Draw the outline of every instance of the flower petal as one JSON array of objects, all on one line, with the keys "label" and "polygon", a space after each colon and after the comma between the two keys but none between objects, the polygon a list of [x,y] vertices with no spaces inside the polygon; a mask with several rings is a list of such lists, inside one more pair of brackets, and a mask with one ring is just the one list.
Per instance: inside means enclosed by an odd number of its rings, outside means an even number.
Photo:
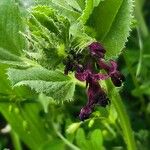
[{"label": "flower petal", "polygon": [[76,78],[81,81],[85,81],[87,79],[88,75],[88,73],[86,72],[81,73],[77,72],[76,71],[75,76]]},{"label": "flower petal", "polygon": [[81,109],[79,116],[80,120],[84,121],[84,120],[89,118],[89,117],[92,112],[92,110],[90,106],[87,105]]},{"label": "flower petal", "polygon": [[99,58],[103,58],[106,51],[102,46],[101,44],[97,42],[95,42],[91,43],[88,47],[89,47],[91,56],[95,56]]}]

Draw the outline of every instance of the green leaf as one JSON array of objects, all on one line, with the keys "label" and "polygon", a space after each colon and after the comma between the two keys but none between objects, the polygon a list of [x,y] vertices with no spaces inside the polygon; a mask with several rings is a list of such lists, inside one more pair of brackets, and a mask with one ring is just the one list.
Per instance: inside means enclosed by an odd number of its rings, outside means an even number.
[{"label": "green leaf", "polygon": [[85,8],[82,13],[82,14],[79,19],[80,20],[85,24],[87,20],[92,12],[94,4],[94,1],[92,0],[86,0],[86,3]]},{"label": "green leaf", "polygon": [[66,131],[68,134],[72,134],[80,127],[81,123],[82,122],[74,122],[76,123],[71,123],[73,124],[69,125]]},{"label": "green leaf", "polygon": [[81,128],[80,127],[77,131],[76,136],[76,141],[78,146],[83,150],[89,150],[94,149],[92,150],[102,149],[102,146],[103,140],[101,131],[98,129],[94,130],[91,134],[89,139],[85,137],[85,133],[83,129]]},{"label": "green leaf", "polygon": [[77,131],[76,136],[76,141],[78,146],[83,150],[87,149],[86,148],[86,144],[87,140],[86,139],[84,130],[81,128],[80,127]]},{"label": "green leaf", "polygon": [[33,98],[32,99],[36,97],[37,94],[35,94],[32,92],[31,91],[29,88],[25,87],[18,87],[14,89],[11,88],[11,85],[8,79],[8,77],[6,73],[7,73],[8,65],[0,64],[0,80],[1,78],[0,83],[0,102],[9,100],[13,100],[15,99],[17,101],[23,101],[25,99],[29,99]]},{"label": "green leaf", "polygon": [[90,36],[86,34],[85,28],[83,24],[81,22],[79,23],[73,24],[70,28],[70,34],[72,35],[72,39],[71,37],[70,40],[72,48],[78,50],[76,51],[81,51],[83,50],[90,44],[94,41],[95,41],[95,39],[90,37]]},{"label": "green leaf", "polygon": [[80,12],[82,11],[81,7],[80,6],[77,2],[76,0],[72,0],[70,1],[66,1],[68,4],[70,6],[74,9]]},{"label": "green leaf", "polygon": [[86,0],[85,3],[85,7],[83,11],[81,16],[79,17],[79,21],[80,19],[83,23],[84,25],[86,23],[89,18],[90,14],[91,15],[94,8],[95,7],[97,7],[99,5],[100,1],[101,0]]},{"label": "green leaf", "polygon": [[48,97],[42,93],[40,95],[39,93],[38,101],[40,102],[43,107],[44,112],[47,113],[49,112],[49,105],[55,102],[54,101],[51,97]]},{"label": "green leaf", "polygon": [[102,134],[101,130],[97,129],[93,131],[90,138],[90,141],[92,145],[93,149],[97,150],[98,149],[102,149],[103,140],[102,135]]},{"label": "green leaf", "polygon": [[44,141],[50,140],[50,133],[49,131],[45,129],[45,125],[43,120],[42,119],[39,114],[42,109],[41,108],[39,104],[40,103],[23,103],[17,104],[13,103],[9,104],[10,103],[1,102],[0,105],[0,111],[4,116],[8,122],[11,126],[14,131],[18,134],[20,139],[32,150],[36,150],[39,149],[40,146],[46,142]]},{"label": "green leaf", "polygon": [[28,86],[32,89],[36,91],[38,93],[43,93],[51,97],[58,102],[62,102],[66,100],[72,100],[74,93],[75,87],[75,83],[70,77],[66,76],[62,73],[59,71],[50,71],[41,67],[35,67],[24,70],[14,69],[9,69],[8,72],[9,79],[11,80],[13,86],[15,87],[24,85]]},{"label": "green leaf", "polygon": [[11,86],[10,88],[7,78],[6,73],[7,66],[0,64],[0,80],[1,78],[0,83],[0,95],[1,101],[3,99],[2,94],[4,96],[4,94],[6,94],[5,96],[7,96],[8,93],[9,94],[11,90]]},{"label": "green leaf", "polygon": [[[70,2],[68,2],[64,0],[52,0],[51,7],[57,10],[58,10],[59,14],[60,14],[66,17],[67,15],[67,19],[68,18],[70,22],[73,22],[78,19],[76,18],[79,18],[80,14],[79,12],[72,8],[77,7],[77,10],[81,9],[77,6],[72,6],[76,4],[72,4]],[[71,4],[71,6],[69,5]]]},{"label": "green leaf", "polygon": [[85,0],[76,0],[78,4],[79,4],[81,9],[83,10],[85,7]]},{"label": "green leaf", "polygon": [[4,64],[13,65],[11,66],[16,66],[27,67],[28,65],[24,62],[23,61],[19,56],[13,54],[7,50],[6,50],[2,48],[0,48],[0,63]]},{"label": "green leaf", "polygon": [[17,5],[14,1],[10,0],[1,0],[0,5],[0,47],[1,47],[10,51],[14,54],[20,54],[22,49],[23,49],[25,45],[23,37],[19,34],[19,31],[23,31],[23,26],[22,22],[21,17],[18,6]]},{"label": "green leaf", "polygon": [[[47,6],[43,6],[39,5],[37,6],[32,8],[30,16],[28,17],[29,35],[23,34],[29,41],[29,47],[27,51],[26,49],[26,54],[28,55],[36,61],[41,65],[47,68],[55,68],[59,65],[66,54],[65,50],[66,51],[68,50],[69,40],[69,30],[70,24],[68,20],[62,16],[59,15],[56,10],[54,10]],[[34,56],[39,56],[37,57]]]},{"label": "green leaf", "polygon": [[106,0],[102,2],[94,9],[94,10],[88,21],[87,25],[94,28],[97,34],[96,37],[97,40],[100,41],[107,51],[106,54],[107,58],[115,57],[115,56],[119,55],[121,51],[124,47],[126,40],[127,42],[127,38],[129,35],[130,27],[132,19],[133,3],[133,1],[131,0]]},{"label": "green leaf", "polygon": [[132,93],[134,96],[142,96],[143,94],[146,95],[150,95],[150,82],[148,81],[146,82],[145,82],[141,85],[133,90]]},{"label": "green leaf", "polygon": [[86,23],[92,13],[94,9],[95,6],[96,8],[99,4],[101,0],[86,0],[85,3],[85,7],[81,15],[78,20],[82,21],[84,25]]},{"label": "green leaf", "polygon": [[109,117],[108,117],[111,123],[115,124],[117,119],[118,115],[115,109],[113,104],[111,104],[109,112]]},{"label": "green leaf", "polygon": [[42,147],[41,146],[39,150],[65,150],[65,145],[63,141],[59,139],[55,140],[57,139],[52,139],[54,140],[47,141]]}]

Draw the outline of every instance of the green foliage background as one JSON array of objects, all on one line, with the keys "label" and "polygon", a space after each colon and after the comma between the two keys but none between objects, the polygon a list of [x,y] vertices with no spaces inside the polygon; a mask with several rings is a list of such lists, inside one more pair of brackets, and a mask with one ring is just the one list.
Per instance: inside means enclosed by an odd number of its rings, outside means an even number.
[{"label": "green foliage background", "polygon": [[[150,135],[149,129],[150,125],[150,104],[149,100],[150,92],[149,72],[150,68],[149,58],[150,40],[149,32],[150,22],[150,2],[147,0],[135,0],[135,3],[131,0],[54,0],[1,0],[0,5],[0,102],[0,149],[8,148],[18,150],[26,149],[37,150],[65,150],[69,149],[78,150],[98,150],[109,149],[148,150],[150,147],[149,139]],[[64,67],[62,63],[63,59],[65,58],[70,47],[78,51],[84,51],[87,45],[96,40],[101,42],[106,49],[106,59],[118,59],[120,69],[126,77],[124,85],[120,88],[115,88],[109,80],[101,83],[106,90],[112,103],[106,109],[97,107],[91,117],[91,118],[81,123],[77,114],[86,102],[85,85],[75,79],[73,73],[70,73],[68,77],[63,74]]]}]

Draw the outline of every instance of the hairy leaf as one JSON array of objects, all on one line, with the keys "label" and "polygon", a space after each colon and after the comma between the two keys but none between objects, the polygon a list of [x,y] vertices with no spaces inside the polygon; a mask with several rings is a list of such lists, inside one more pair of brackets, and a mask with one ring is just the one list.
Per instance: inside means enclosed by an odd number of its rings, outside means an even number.
[{"label": "hairy leaf", "polygon": [[23,37],[19,34],[19,31],[23,31],[23,26],[20,14],[19,9],[17,5],[14,1],[10,0],[2,0],[0,3],[0,47],[1,47],[10,51],[14,54],[20,54],[22,49],[24,48],[24,41]]},{"label": "hairy leaf", "polygon": [[[56,11],[51,8],[47,6],[43,6],[39,6],[33,7],[31,11],[30,10],[31,15],[30,15],[28,20],[29,32],[27,35],[23,34],[28,40],[29,42],[29,47],[26,53],[29,56],[43,66],[49,68],[53,68],[57,67],[60,63],[65,55],[66,51],[68,50],[69,40],[69,28],[70,24],[68,20],[62,16],[58,15]],[[39,56],[37,57],[34,56]]]},{"label": "hairy leaf", "polygon": [[[78,6],[76,2],[75,1],[73,5],[73,2],[69,2],[65,0],[52,0],[51,7],[52,7],[57,10],[58,10],[59,14],[60,14],[68,18],[70,22],[73,22],[79,18],[80,14],[79,10],[80,10],[79,4]],[[74,1],[76,0],[71,0]]]},{"label": "hairy leaf", "polygon": [[82,10],[85,8],[85,0],[76,0]]},{"label": "hairy leaf", "polygon": [[129,35],[130,27],[132,18],[133,2],[132,0],[106,0],[102,2],[94,9],[94,10],[92,14],[89,19],[87,24],[95,30],[97,34],[96,37],[96,39],[102,43],[106,49],[107,50],[106,54],[107,58],[110,58],[119,55],[121,51],[124,47],[126,40],[127,42],[127,38]]},{"label": "hairy leaf", "polygon": [[21,57],[18,56],[13,54],[7,50],[6,50],[2,48],[0,48],[0,63],[4,64],[13,65],[11,66],[16,66],[27,67],[28,65],[24,62],[23,61],[21,58]]},{"label": "hairy leaf", "polygon": [[39,93],[44,93],[48,96],[52,97],[55,100],[59,102],[67,100],[72,100],[74,92],[75,87],[75,83],[74,82],[70,77],[63,75],[64,74],[58,71],[50,71],[41,67],[34,67],[25,70],[13,69],[9,69],[8,72],[9,79],[11,80],[13,86],[20,86],[24,85],[28,86],[32,89]]},{"label": "hairy leaf", "polygon": [[95,6],[96,7],[99,5],[100,1],[101,0],[86,0],[85,3],[85,7],[79,19],[80,20],[85,24],[89,18],[89,17],[91,14]]}]

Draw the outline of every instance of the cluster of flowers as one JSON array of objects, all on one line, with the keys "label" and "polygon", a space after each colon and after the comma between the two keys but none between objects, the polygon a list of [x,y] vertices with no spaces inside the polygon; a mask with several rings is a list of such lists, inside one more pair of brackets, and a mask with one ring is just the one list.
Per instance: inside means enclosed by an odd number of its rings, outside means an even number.
[{"label": "cluster of flowers", "polygon": [[[106,62],[104,58],[106,51],[99,42],[94,42],[88,46],[88,53],[87,51],[85,55],[78,53],[77,55],[72,49],[70,52],[64,63],[65,64],[65,68],[64,73],[67,75],[69,71],[75,71],[75,76],[78,80],[82,81],[86,81],[87,93],[88,100],[86,105],[81,109],[79,116],[82,121],[83,121],[89,117],[93,110],[95,106],[95,105],[99,105],[103,107],[106,107],[110,102],[105,92],[101,87],[99,83],[99,80],[104,80],[109,78],[110,77],[112,81],[115,86],[121,86],[122,82],[124,81],[124,77],[118,70],[118,66],[116,62],[112,60],[111,59],[109,63]],[[108,74],[104,74],[98,73],[99,69],[104,69],[107,73]]]}]

